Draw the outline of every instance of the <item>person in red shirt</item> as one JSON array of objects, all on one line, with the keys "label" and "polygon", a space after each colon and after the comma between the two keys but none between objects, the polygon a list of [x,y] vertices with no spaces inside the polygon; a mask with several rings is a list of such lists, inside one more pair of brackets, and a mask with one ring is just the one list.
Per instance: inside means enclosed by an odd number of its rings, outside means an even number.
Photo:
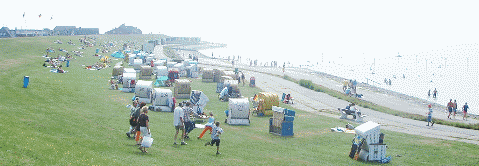
[{"label": "person in red shirt", "polygon": [[448,119],[451,119],[450,116],[452,112],[454,105],[452,102],[452,99],[450,99],[450,101],[447,105],[448,113],[449,111]]}]

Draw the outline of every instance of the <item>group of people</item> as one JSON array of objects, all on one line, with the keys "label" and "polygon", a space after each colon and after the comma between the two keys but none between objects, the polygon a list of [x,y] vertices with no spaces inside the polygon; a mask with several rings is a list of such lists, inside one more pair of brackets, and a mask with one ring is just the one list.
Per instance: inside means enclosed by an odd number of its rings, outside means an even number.
[{"label": "group of people", "polygon": [[[449,113],[448,118],[449,119],[453,119],[451,118],[451,114],[453,115],[454,119],[456,119],[455,116],[456,118],[457,108],[457,103],[455,99],[453,103],[451,98],[450,101],[447,105],[447,109]],[[469,105],[468,107],[467,103],[466,101],[462,108],[463,114],[464,114],[463,116],[463,120],[467,120],[467,112],[469,108]]]},{"label": "group of people", "polygon": [[[174,110],[174,117],[173,124],[176,131],[174,137],[174,145],[177,145],[177,138],[180,130],[181,132],[181,145],[188,145],[184,140],[189,138],[188,133],[194,128],[194,124],[191,120],[189,116],[197,114],[193,111],[191,103],[188,102],[184,103],[179,103],[179,105]],[[212,112],[209,112],[208,122],[205,126],[205,128],[202,133],[196,138],[201,139],[206,131],[210,130],[212,140],[207,142],[204,146],[216,144],[217,148],[216,154],[220,154],[219,152],[220,140],[220,136],[223,132],[223,128],[220,128],[220,123],[215,121],[214,117]]]},{"label": "group of people", "polygon": [[[436,98],[437,94],[437,89],[435,88],[432,95],[433,95],[433,98]],[[429,90],[428,93],[428,97],[432,96],[431,95],[431,90]]]},{"label": "group of people", "polygon": [[357,94],[357,84],[358,84],[356,80],[352,80],[352,79],[350,80],[344,80],[343,83],[343,90],[345,94],[349,96],[362,97],[362,94]]},{"label": "group of people", "polygon": [[146,147],[142,146],[142,142],[145,137],[151,137],[149,126],[148,108],[144,102],[139,103],[139,99],[137,97],[133,102],[133,107],[131,110],[129,123],[130,121],[130,129],[126,134],[129,138],[133,133],[133,137],[135,137],[136,144],[141,151],[147,153]]},{"label": "group of people", "polygon": [[85,69],[93,69],[91,68],[99,70],[105,68],[109,66],[105,63],[97,62],[95,64],[90,66],[86,66]]},{"label": "group of people", "polygon": [[[58,57],[56,58],[50,57],[50,58],[45,60],[42,66],[45,67],[56,68],[58,73],[64,73],[64,70],[62,68],[62,62],[67,61],[67,59],[71,59],[73,57],[69,56],[64,56],[58,55]],[[68,65],[67,66],[68,68]]]},{"label": "group of people", "polygon": [[[148,114],[148,108],[144,102],[139,103],[139,98],[135,98],[133,102],[133,106],[130,113],[130,130],[125,134],[129,137],[133,136],[135,138],[136,144],[141,151],[147,153],[146,147],[143,146],[142,142],[145,137],[151,137]],[[189,102],[180,102],[174,110],[174,115],[173,124],[176,131],[174,137],[174,145],[178,145],[177,141],[179,133],[181,130],[180,145],[187,145],[184,139],[189,139],[188,134],[195,128],[195,124],[190,117],[190,115],[194,116],[198,116],[198,113],[193,110],[193,105]],[[216,154],[220,154],[219,152],[220,140],[220,136],[223,132],[223,129],[219,127],[221,123],[216,122],[212,112],[209,112],[208,120],[203,131],[196,139],[201,139],[205,133],[209,130],[211,134],[211,141],[209,141],[204,145],[212,145],[216,144],[217,150]]]},{"label": "group of people", "polygon": [[386,77],[384,80],[384,83],[387,85],[391,85],[392,81],[391,83],[391,79],[388,80]]},{"label": "group of people", "polygon": [[241,82],[242,80],[243,84],[244,87],[245,82],[245,78],[244,73],[241,72],[241,75],[237,74],[236,77],[238,81],[238,84],[242,83]]},{"label": "group of people", "polygon": [[[452,114],[454,118],[454,120],[457,112],[457,103],[455,99],[453,103],[451,98],[450,101],[447,105],[447,109],[449,113],[448,118],[448,119],[452,119],[451,116]],[[429,126],[430,122],[432,127],[435,122],[432,121],[432,115],[433,111],[432,106],[430,103],[428,106],[427,119],[428,124],[426,125]],[[466,101],[462,108],[463,114],[463,120],[466,120],[467,122],[467,112],[469,108],[469,107]]]}]

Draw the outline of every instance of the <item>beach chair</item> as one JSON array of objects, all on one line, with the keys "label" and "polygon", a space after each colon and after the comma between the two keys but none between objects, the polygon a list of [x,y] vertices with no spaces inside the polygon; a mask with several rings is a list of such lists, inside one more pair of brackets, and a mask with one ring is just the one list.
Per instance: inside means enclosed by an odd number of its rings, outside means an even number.
[{"label": "beach chair", "polygon": [[163,87],[167,86],[166,83],[166,82],[168,79],[168,77],[164,76],[162,76],[158,78],[155,83],[155,86],[159,87]]}]

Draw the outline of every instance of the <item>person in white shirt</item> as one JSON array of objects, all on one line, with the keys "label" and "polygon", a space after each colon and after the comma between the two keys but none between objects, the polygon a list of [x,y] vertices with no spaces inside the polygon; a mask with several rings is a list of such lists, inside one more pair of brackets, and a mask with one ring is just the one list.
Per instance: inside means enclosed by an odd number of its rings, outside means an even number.
[{"label": "person in white shirt", "polygon": [[174,111],[174,124],[176,131],[176,133],[174,137],[174,145],[176,145],[178,143],[176,142],[179,130],[181,130],[182,134],[181,132],[181,145],[187,145],[184,141],[185,130],[184,125],[184,119],[183,121],[184,112],[182,108],[182,103],[179,103],[179,107],[176,107]]},{"label": "person in white shirt", "polygon": [[218,122],[217,121],[213,127],[212,133],[211,136],[212,139],[211,142],[209,140],[205,145],[205,146],[209,145],[213,146],[215,143],[217,147],[217,151],[216,154],[218,155],[222,153],[219,153],[220,137],[220,136],[223,132],[223,129],[219,127],[220,123]]}]

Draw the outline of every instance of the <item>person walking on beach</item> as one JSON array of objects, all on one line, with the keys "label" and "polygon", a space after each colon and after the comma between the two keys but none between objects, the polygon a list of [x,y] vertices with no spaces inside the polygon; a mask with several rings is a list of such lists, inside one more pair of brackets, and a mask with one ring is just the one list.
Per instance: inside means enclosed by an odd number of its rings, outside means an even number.
[{"label": "person walking on beach", "polygon": [[467,101],[463,107],[463,111],[464,117],[463,115],[463,120],[466,120],[467,122],[467,111],[469,107],[468,108]]},{"label": "person walking on beach", "polygon": [[344,80],[343,83],[343,91],[346,91],[348,85],[348,81],[346,80]]},{"label": "person walking on beach", "polygon": [[429,126],[430,121],[432,123],[431,126],[433,126],[434,122],[432,120],[432,115],[433,111],[431,107],[432,107],[430,103],[428,106],[428,108],[429,110],[427,114],[428,115],[427,120],[428,124],[426,125]]},{"label": "person walking on beach", "polygon": [[452,112],[454,105],[452,102],[452,99],[450,99],[450,101],[447,105],[448,113],[449,111],[448,119],[451,119],[450,116],[452,113]]},{"label": "person walking on beach", "polygon": [[454,118],[455,119],[456,119],[457,107],[457,103],[455,99],[454,101],[453,106],[454,116],[453,114]]},{"label": "person walking on beach", "polygon": [[433,92],[433,98],[436,98],[437,92],[436,87]]},{"label": "person walking on beach", "polygon": [[428,93],[428,97],[432,96],[431,95],[431,90],[429,89]]}]

